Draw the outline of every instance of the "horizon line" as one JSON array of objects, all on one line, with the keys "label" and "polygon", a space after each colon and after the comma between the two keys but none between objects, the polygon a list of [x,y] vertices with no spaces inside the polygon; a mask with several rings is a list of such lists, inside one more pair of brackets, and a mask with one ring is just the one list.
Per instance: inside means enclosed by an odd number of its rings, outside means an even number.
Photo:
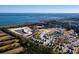
[{"label": "horizon line", "polygon": [[[62,11],[61,13],[63,13]],[[15,11],[15,13],[16,13],[16,12]],[[22,12],[21,11],[21,13],[22,13]],[[23,13],[24,13],[24,12],[23,11]],[[33,13],[34,13],[34,12],[33,11]],[[35,11],[35,13],[36,13],[36,12]],[[48,12],[47,11],[47,13],[48,13]],[[69,11],[69,13],[70,13],[70,12]]]}]

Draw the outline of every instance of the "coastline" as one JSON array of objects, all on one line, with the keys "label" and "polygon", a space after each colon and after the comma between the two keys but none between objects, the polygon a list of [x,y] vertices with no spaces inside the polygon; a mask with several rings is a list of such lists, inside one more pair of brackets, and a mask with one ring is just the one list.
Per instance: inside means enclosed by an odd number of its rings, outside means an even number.
[{"label": "coastline", "polygon": [[35,25],[45,24],[43,23],[39,23],[41,22],[36,23],[28,22],[30,23],[26,22],[28,23],[22,24],[12,25],[8,25],[0,26],[0,30],[2,28],[15,28],[20,27],[29,26],[32,25],[30,26]]}]

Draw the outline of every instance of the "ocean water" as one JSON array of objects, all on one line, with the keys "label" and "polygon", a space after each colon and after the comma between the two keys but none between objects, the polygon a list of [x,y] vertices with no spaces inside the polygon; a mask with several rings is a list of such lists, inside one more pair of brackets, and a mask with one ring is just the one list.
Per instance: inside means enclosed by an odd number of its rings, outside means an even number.
[{"label": "ocean water", "polygon": [[62,20],[63,19],[75,17],[75,18],[79,17],[79,14],[77,13],[53,13],[55,14],[51,13],[1,13],[0,16],[0,26],[12,25],[23,24],[27,24],[29,22],[36,23],[37,22],[41,22],[45,20]]}]

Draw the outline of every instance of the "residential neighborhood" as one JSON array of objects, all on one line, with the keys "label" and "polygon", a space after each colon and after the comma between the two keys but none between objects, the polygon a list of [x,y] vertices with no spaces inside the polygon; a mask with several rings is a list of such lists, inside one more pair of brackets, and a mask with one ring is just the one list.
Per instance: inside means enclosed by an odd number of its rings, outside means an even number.
[{"label": "residential neighborhood", "polygon": [[[5,51],[6,50],[10,50],[8,49],[10,48],[6,49],[8,48],[6,47],[5,50],[3,50],[0,51],[4,51],[6,52],[1,52],[4,53],[22,53],[25,49],[27,52],[28,47],[26,46],[27,47],[23,47],[26,45],[29,45],[27,43],[31,42],[33,44],[38,46],[39,48],[40,45],[44,46],[48,48],[52,48],[50,49],[54,52],[51,53],[62,53],[60,54],[64,53],[67,54],[78,53],[79,49],[78,50],[79,46],[79,37],[78,39],[79,35],[72,29],[71,30],[67,30],[64,28],[44,28],[44,26],[40,26],[36,25],[38,26],[27,26],[11,28],[6,29],[6,31],[2,30],[4,31],[0,31],[1,35],[0,33],[0,42],[1,40],[0,46],[5,46],[6,44],[10,44],[11,45],[12,43],[12,46],[9,46],[14,48],[11,48],[11,52],[7,51],[8,52]],[[15,51],[18,50],[18,52],[12,52]],[[4,32],[8,31],[7,32],[7,33]],[[25,43],[22,43],[23,41]],[[23,46],[21,44],[25,45]],[[18,42],[19,41],[21,42]],[[6,43],[7,42],[9,43]]]}]

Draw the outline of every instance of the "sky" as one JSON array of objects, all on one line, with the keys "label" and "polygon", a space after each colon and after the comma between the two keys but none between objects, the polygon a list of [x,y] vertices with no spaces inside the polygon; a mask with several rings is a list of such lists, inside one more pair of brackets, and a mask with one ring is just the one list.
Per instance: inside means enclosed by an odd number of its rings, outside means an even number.
[{"label": "sky", "polygon": [[0,5],[0,13],[79,13],[79,5]]}]

